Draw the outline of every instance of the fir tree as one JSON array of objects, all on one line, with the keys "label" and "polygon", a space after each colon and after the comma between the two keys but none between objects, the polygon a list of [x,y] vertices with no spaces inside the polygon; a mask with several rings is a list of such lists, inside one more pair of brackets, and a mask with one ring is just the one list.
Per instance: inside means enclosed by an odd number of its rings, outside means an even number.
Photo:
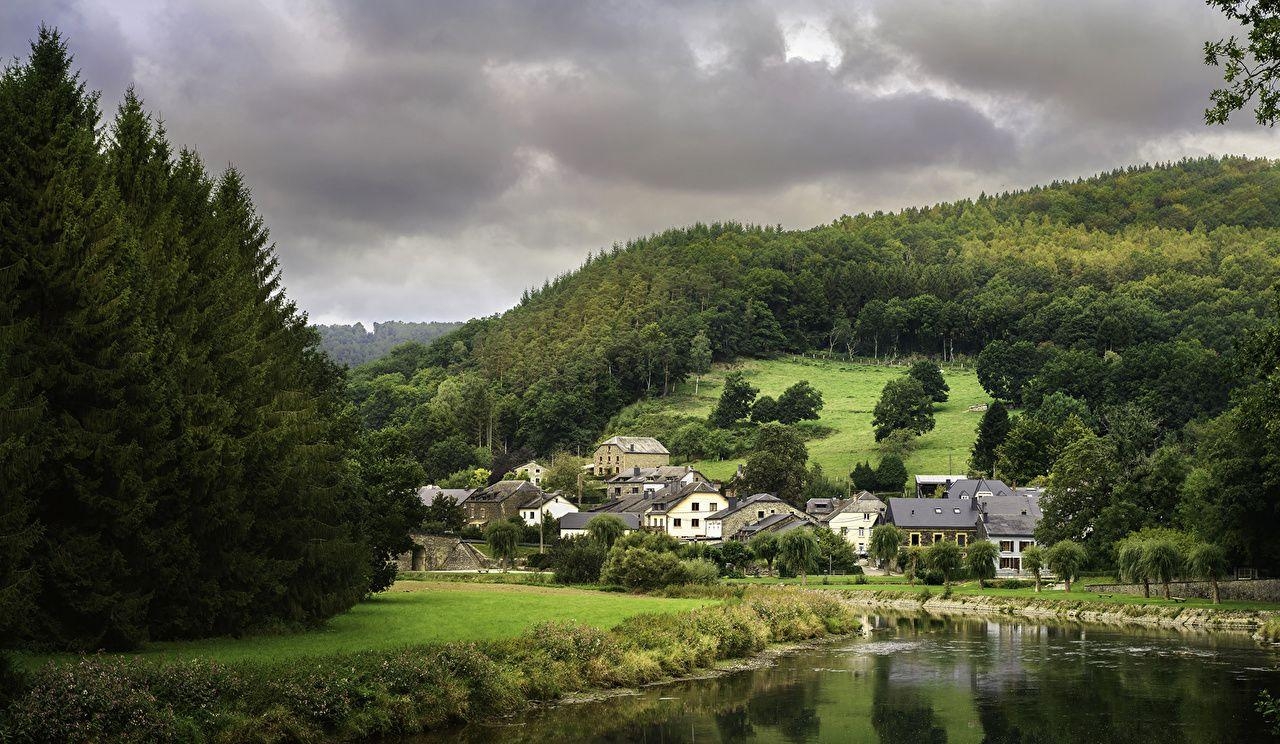
[{"label": "fir tree", "polygon": [[1007,410],[1003,404],[998,401],[991,404],[981,418],[977,430],[977,437],[973,446],[969,465],[974,469],[989,477],[993,476],[997,452],[1008,436],[1011,426]]}]

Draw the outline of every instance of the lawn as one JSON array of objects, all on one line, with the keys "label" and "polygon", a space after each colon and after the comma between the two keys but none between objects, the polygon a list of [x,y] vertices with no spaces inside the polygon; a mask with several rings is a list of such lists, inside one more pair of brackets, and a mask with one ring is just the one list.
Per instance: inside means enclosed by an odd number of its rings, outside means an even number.
[{"label": "lawn", "polygon": [[[824,405],[818,424],[834,430],[829,436],[807,442],[811,460],[819,463],[830,478],[846,477],[857,461],[868,460],[875,464],[879,459],[871,422],[873,409],[886,382],[906,373],[907,367],[789,357],[776,360],[749,360],[731,367],[717,366],[712,373],[704,377],[697,396],[693,395],[693,382],[681,385],[679,391],[665,399],[664,407],[676,413],[703,417],[710,413],[720,394],[724,377],[730,371],[742,371],[748,380],[765,395],[776,396],[798,380],[807,380],[823,393]],[[905,463],[910,474],[964,473],[981,413],[966,410],[971,406],[990,403],[990,398],[981,387],[972,367],[946,366],[943,373],[950,388],[949,401],[935,405],[935,429],[918,439],[919,448]],[[693,464],[708,478],[726,480],[735,470],[740,459],[725,461],[700,461]]]},{"label": "lawn", "polygon": [[[687,610],[710,604],[710,600],[661,598],[552,587],[445,583],[405,581],[331,620],[325,629],[308,632],[234,639],[225,638],[183,642],[153,643],[136,656],[159,661],[211,658],[226,662],[253,660],[271,661],[435,642],[493,639],[514,636],[538,622],[572,620],[608,629],[630,616],[642,613]],[[48,656],[27,657],[31,665],[42,663]]]}]

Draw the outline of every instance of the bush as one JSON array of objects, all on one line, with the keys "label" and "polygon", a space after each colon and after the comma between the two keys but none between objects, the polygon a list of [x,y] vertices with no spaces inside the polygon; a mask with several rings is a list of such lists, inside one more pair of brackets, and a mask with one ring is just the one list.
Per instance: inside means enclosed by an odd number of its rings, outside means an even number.
[{"label": "bush", "polygon": [[673,584],[687,583],[689,578],[685,566],[673,552],[655,552],[642,548],[622,548],[616,545],[611,551],[601,571],[601,580],[607,583],[616,583],[631,589],[653,589]]},{"label": "bush", "polygon": [[856,574],[852,583],[856,585],[864,585],[870,583],[865,573],[860,570],[857,574]]},{"label": "bush", "polygon": [[1034,587],[1034,581],[1028,580],[1023,580],[1008,578],[992,582],[994,587],[1002,589],[1019,589]]},{"label": "bush", "polygon": [[557,542],[552,548],[546,559],[554,572],[555,582],[563,584],[592,584],[601,581],[601,572],[607,556],[604,546],[594,539],[584,536],[567,538]]},{"label": "bush", "polygon": [[685,575],[685,583],[707,585],[718,583],[720,575],[719,567],[712,561],[705,559],[694,559],[681,561]]}]

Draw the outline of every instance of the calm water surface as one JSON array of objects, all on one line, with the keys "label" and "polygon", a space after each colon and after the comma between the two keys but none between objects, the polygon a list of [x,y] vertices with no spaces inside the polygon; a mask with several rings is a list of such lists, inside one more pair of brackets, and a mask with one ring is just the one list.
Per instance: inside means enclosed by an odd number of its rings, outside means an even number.
[{"label": "calm water surface", "polygon": [[773,666],[714,679],[649,688],[642,693],[592,703],[558,706],[497,725],[474,725],[415,741],[510,742],[867,742],[927,744],[938,742],[1153,742],[1274,742],[1253,705],[1263,687],[1280,693],[1280,651],[1260,647],[1243,635],[1193,634],[911,617],[877,617],[867,618],[868,635],[777,660]]}]

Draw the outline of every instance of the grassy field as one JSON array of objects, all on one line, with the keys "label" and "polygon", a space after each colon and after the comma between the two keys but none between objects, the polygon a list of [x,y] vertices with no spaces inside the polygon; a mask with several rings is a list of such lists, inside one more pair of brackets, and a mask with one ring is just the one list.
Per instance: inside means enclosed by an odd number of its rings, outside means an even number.
[{"label": "grassy field", "polygon": [[[858,460],[869,460],[874,464],[880,459],[871,424],[872,412],[886,382],[906,373],[906,367],[789,357],[777,360],[750,360],[732,367],[718,367],[703,379],[698,396],[693,395],[693,383],[686,384],[664,401],[664,407],[678,414],[708,416],[719,396],[725,374],[738,369],[764,395],[776,396],[798,380],[807,380],[823,393],[824,405],[818,424],[834,430],[831,435],[807,442],[811,459],[819,463],[829,477],[846,477]],[[935,429],[918,439],[919,447],[906,464],[910,474],[964,473],[981,413],[966,411],[969,406],[990,403],[972,368],[944,367],[945,377],[950,388],[949,401],[935,405]],[[710,479],[726,479],[734,473],[739,460],[699,462],[694,465]]]},{"label": "grassy field", "polygon": [[[272,661],[311,656],[390,648],[422,643],[490,639],[514,636],[530,626],[543,621],[576,621],[608,629],[630,616],[642,613],[686,610],[710,604],[711,600],[671,599],[551,587],[399,581],[391,589],[331,620],[326,628],[309,632],[235,639],[217,639],[152,644],[136,656],[147,660],[168,661],[208,657],[226,662],[253,660]],[[29,667],[55,657],[35,656],[26,658]]]}]

